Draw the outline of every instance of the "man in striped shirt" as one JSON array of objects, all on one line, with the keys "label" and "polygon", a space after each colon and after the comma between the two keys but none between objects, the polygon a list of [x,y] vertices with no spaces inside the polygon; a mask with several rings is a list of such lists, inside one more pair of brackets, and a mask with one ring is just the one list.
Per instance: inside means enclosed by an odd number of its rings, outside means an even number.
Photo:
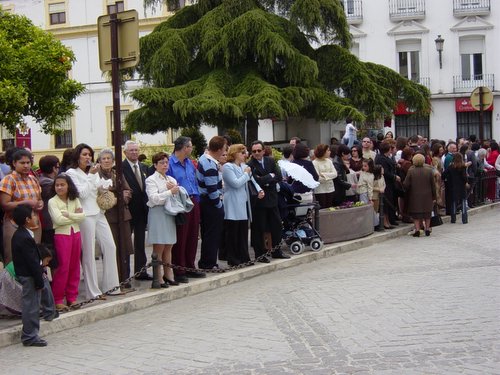
[{"label": "man in striped shirt", "polygon": [[219,160],[226,148],[226,140],[220,136],[216,136],[210,139],[207,152],[199,158],[196,174],[200,196],[201,226],[201,248],[200,259],[198,263],[198,267],[204,269],[218,268],[217,260],[218,256],[218,252],[222,237],[224,220],[224,211],[222,197],[223,192],[222,187],[222,179],[219,170]]}]

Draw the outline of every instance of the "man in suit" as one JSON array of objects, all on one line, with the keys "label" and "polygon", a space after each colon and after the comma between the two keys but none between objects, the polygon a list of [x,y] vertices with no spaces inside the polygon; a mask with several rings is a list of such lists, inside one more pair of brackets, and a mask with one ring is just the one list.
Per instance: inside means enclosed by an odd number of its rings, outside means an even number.
[{"label": "man in suit", "polygon": [[[147,167],[138,161],[139,153],[140,155],[138,143],[128,140],[124,146],[124,153],[126,157],[123,163],[123,175],[132,190],[132,196],[128,205],[132,218],[130,222],[131,230],[134,235],[134,273],[138,272],[146,265],[147,259],[145,252],[145,233],[147,224],[148,208],[146,204],[148,200],[147,195],[145,190],[146,186],[145,181],[147,174]],[[135,279],[142,280],[152,280],[152,278],[147,272],[143,272]]]},{"label": "man in suit", "polygon": [[[252,174],[259,186],[263,189],[265,194],[263,199],[256,200],[253,205],[252,210],[253,221],[251,225],[251,242],[255,252],[255,257],[257,258],[267,253],[267,251],[275,248],[281,243],[282,223],[278,206],[278,192],[276,186],[282,179],[280,169],[276,167],[275,161],[272,158],[264,156],[264,147],[263,142],[258,140],[252,143],[252,157],[248,164],[252,169]],[[278,249],[271,252],[273,258],[280,258],[285,259],[290,257]],[[271,262],[267,257],[263,257],[259,262],[268,263]]]}]

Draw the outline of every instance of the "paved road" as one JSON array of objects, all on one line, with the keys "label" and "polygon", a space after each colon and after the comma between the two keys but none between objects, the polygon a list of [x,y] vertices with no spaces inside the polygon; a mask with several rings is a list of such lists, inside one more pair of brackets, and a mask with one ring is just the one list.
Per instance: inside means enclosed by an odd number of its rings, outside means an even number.
[{"label": "paved road", "polygon": [[404,237],[295,268],[273,273],[209,292],[46,337],[49,342],[48,348],[24,348],[17,344],[0,350],[1,371],[5,374],[59,374],[76,373],[109,374],[427,374],[500,374],[500,236],[499,231],[500,209],[470,217],[470,224],[446,224],[436,229],[430,238]]}]

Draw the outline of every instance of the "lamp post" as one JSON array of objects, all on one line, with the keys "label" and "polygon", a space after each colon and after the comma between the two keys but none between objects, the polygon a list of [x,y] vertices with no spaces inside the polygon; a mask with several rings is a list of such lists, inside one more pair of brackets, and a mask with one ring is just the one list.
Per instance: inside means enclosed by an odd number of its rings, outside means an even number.
[{"label": "lamp post", "polygon": [[442,69],[442,54],[444,43],[444,39],[440,36],[442,35],[437,35],[439,36],[435,39],[436,49],[438,51],[439,55],[439,61],[440,69]]}]

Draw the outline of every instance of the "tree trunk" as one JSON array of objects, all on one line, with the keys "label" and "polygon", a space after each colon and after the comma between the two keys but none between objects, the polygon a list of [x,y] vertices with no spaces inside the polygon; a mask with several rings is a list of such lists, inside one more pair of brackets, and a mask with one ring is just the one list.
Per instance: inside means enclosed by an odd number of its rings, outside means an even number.
[{"label": "tree trunk", "polygon": [[259,123],[257,118],[251,115],[247,115],[246,128],[246,137],[245,142],[249,148],[250,150],[251,144],[253,141],[258,140],[258,129]]}]

